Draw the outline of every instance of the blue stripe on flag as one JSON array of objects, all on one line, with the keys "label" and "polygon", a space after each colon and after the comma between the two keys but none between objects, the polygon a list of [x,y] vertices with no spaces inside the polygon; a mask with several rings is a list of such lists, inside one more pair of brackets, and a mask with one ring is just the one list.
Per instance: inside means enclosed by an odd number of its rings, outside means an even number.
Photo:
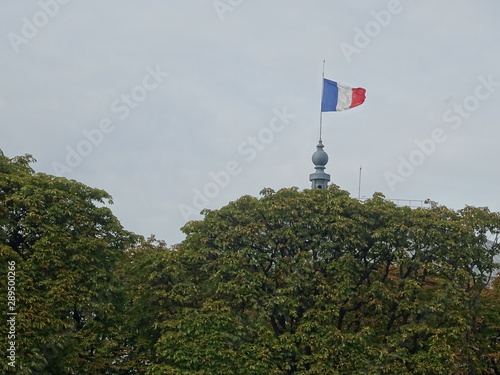
[{"label": "blue stripe on flag", "polygon": [[323,94],[321,108],[321,112],[332,111],[336,111],[338,100],[338,87],[336,82],[324,78]]}]

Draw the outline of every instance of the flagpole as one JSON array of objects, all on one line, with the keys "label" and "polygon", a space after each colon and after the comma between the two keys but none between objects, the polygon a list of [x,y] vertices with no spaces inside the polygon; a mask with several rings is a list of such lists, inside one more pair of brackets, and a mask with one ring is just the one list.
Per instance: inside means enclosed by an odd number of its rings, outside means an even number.
[{"label": "flagpole", "polygon": [[325,60],[323,60],[323,65],[322,80],[321,84],[322,84],[321,96],[320,105],[320,117],[319,136],[319,141],[322,141],[322,103],[324,91],[324,76],[325,64]]},{"label": "flagpole", "polygon": [[360,199],[361,183],[361,179],[362,167],[360,163],[359,173],[358,190],[358,200]]}]

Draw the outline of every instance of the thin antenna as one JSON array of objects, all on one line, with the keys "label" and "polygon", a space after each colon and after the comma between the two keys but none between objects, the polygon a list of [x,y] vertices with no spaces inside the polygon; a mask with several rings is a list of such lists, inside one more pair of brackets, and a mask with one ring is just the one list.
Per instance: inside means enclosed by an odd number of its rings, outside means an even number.
[{"label": "thin antenna", "polygon": [[361,183],[361,179],[362,167],[360,163],[359,174],[358,191],[358,199],[360,199]]},{"label": "thin antenna", "polygon": [[319,135],[319,141],[323,140],[322,139],[322,103],[324,91],[324,79],[325,61],[327,60],[323,60],[323,65],[322,80],[321,84],[322,84],[321,98],[320,103],[320,118]]}]

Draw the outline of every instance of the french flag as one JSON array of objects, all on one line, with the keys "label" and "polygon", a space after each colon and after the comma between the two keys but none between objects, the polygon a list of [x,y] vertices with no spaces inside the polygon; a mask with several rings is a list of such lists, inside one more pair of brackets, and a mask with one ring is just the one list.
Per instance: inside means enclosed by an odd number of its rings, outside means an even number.
[{"label": "french flag", "polygon": [[365,96],[366,90],[363,88],[352,88],[324,78],[323,94],[321,108],[321,112],[334,111],[341,111],[358,106],[364,102],[366,97]]}]

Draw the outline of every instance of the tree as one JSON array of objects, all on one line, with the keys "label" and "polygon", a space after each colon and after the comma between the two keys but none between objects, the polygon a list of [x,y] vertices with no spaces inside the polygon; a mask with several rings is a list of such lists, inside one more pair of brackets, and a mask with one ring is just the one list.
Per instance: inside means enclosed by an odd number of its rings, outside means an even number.
[{"label": "tree", "polygon": [[[485,208],[466,207],[458,212],[435,204],[429,209],[398,207],[378,193],[364,203],[352,198],[334,185],[326,190],[264,189],[261,198],[245,196],[219,210],[206,210],[204,220],[187,223],[183,229],[187,236],[181,244],[170,248],[153,237],[146,241],[124,229],[106,206],[112,199],[106,192],[69,180],[34,172],[29,165],[34,161],[30,155],[9,159],[0,152],[0,260],[7,270],[0,275],[0,292],[8,303],[1,311],[15,311],[15,329],[1,324],[0,335],[15,334],[15,372],[21,374],[302,374],[499,374],[500,302],[498,270],[500,215]],[[11,343],[0,339],[4,354]],[[12,369],[6,361],[1,364],[4,373]]]},{"label": "tree", "polygon": [[489,370],[488,374],[500,374],[500,314],[499,310],[500,304],[500,277],[497,276],[491,284],[486,289],[482,298],[480,317],[477,321],[477,331],[481,332],[480,339],[482,340],[479,350],[482,348],[487,348],[488,350],[481,353],[484,358],[487,362],[487,369]]},{"label": "tree", "polygon": [[483,298],[498,266],[493,259],[499,252],[500,215],[483,208],[469,207],[456,211],[437,205],[430,209],[398,207],[379,194],[364,202],[349,197],[348,193],[334,186],[326,190],[283,189],[277,192],[265,188],[261,199],[245,196],[219,210],[204,210],[204,220],[189,222],[183,229],[187,236],[177,249],[164,253],[161,267],[157,269],[153,289],[162,291],[161,302],[165,315],[154,317],[161,331],[147,374],[399,374],[477,374],[492,371],[492,360],[499,351],[490,344],[498,332],[494,330],[499,314]]},{"label": "tree", "polygon": [[[15,355],[15,369],[17,374],[83,374],[110,373],[113,366],[111,358],[117,344],[113,339],[116,330],[114,326],[116,306],[121,296],[121,288],[113,271],[124,256],[124,251],[136,242],[137,236],[124,230],[118,220],[104,204],[112,203],[111,198],[105,191],[91,188],[75,181],[34,172],[29,165],[35,160],[29,155],[10,159],[0,152],[0,260],[2,265],[15,264]],[[6,296],[7,274],[4,267],[1,276],[1,295]],[[5,372],[13,369],[3,360],[2,367]],[[5,324],[2,324],[1,336],[6,338]],[[2,353],[7,353],[7,348],[2,347]]]},{"label": "tree", "polygon": [[[156,356],[154,346],[160,336],[158,324],[169,311],[170,306],[164,304],[165,287],[170,284],[176,284],[175,274],[177,273],[175,264],[170,261],[171,250],[167,248],[166,243],[152,236],[146,240],[127,250],[125,259],[121,262],[117,270],[117,274],[125,294],[124,302],[120,309],[120,325],[117,338],[121,348],[121,354],[117,356],[115,370],[121,369],[123,374],[144,374]],[[168,280],[163,277],[169,276]]]}]

